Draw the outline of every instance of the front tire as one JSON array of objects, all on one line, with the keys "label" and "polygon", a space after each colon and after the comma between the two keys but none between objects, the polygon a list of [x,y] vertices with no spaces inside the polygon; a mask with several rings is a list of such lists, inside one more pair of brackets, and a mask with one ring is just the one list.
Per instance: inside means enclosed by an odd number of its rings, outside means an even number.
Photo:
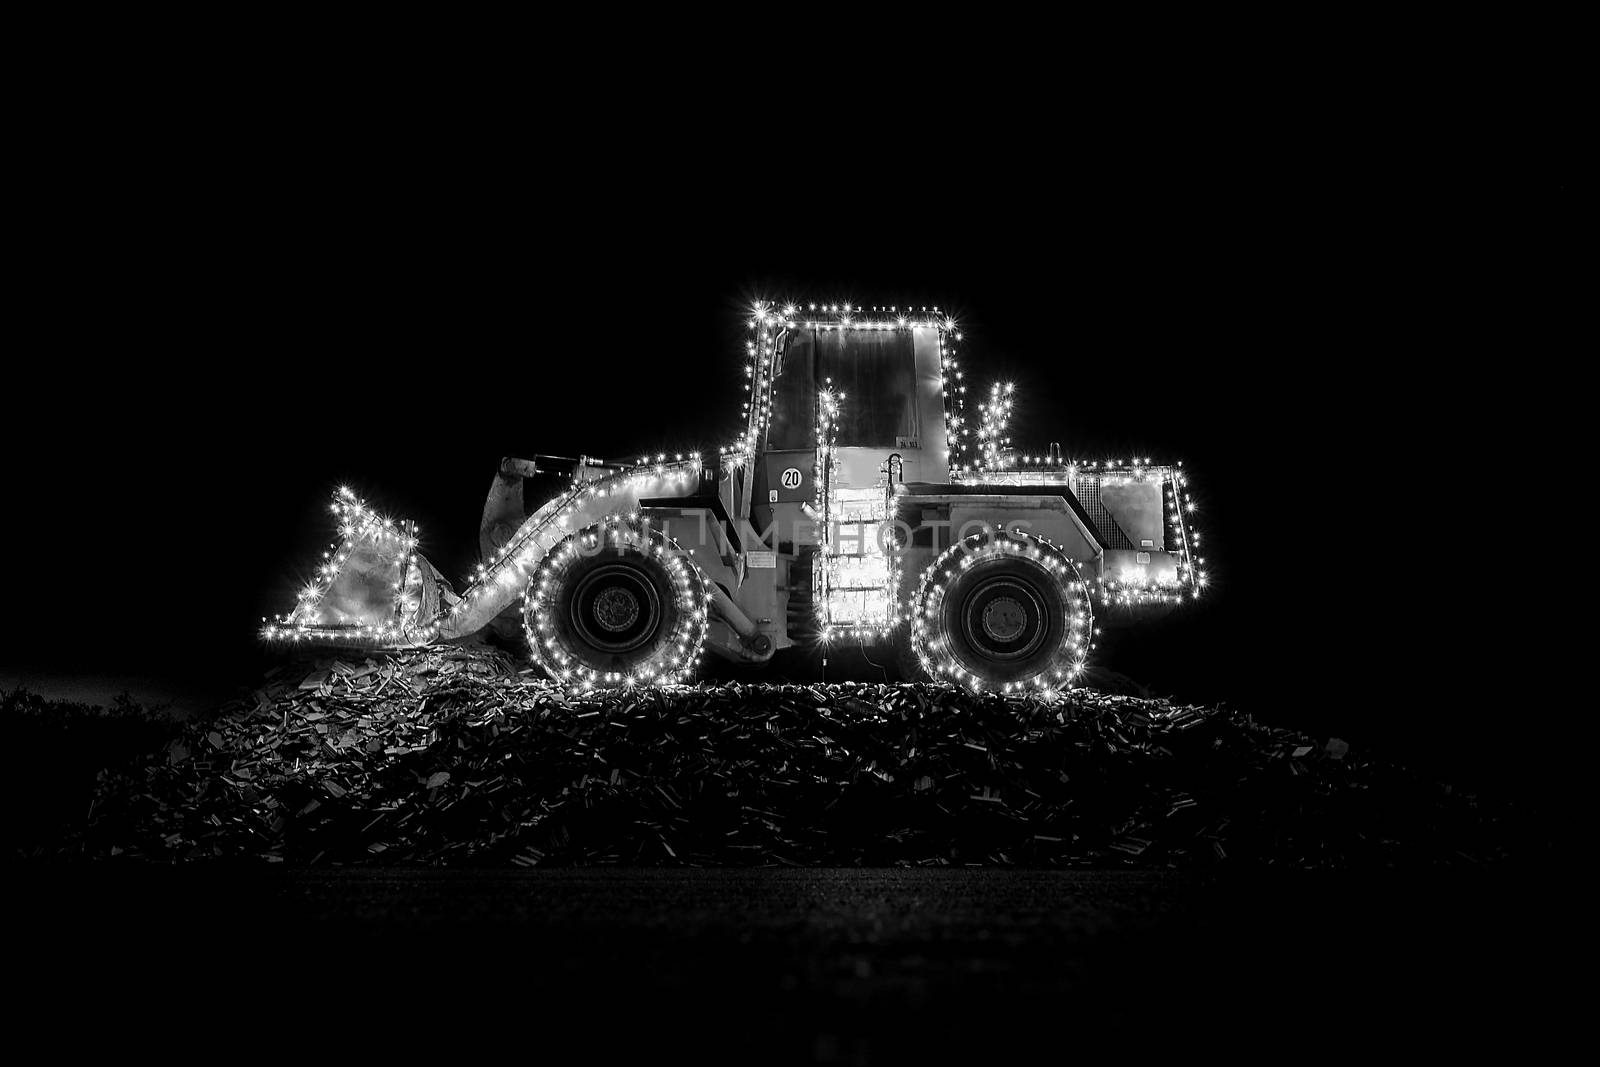
[{"label": "front tire", "polygon": [[707,630],[709,597],[701,570],[659,531],[634,521],[614,519],[582,529],[554,547],[531,577],[524,593],[523,625],[534,660],[554,680],[590,688],[681,682],[691,677]]}]

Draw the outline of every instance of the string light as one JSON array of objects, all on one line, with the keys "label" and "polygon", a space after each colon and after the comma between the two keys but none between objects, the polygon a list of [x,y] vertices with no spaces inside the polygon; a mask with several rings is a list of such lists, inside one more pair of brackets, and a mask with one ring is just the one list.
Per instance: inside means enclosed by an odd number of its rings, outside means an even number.
[{"label": "string light", "polygon": [[[837,425],[845,394],[833,392],[831,379],[825,379],[824,388],[817,393],[813,511],[822,517],[822,535],[818,550],[819,565],[813,568],[814,597],[820,633],[824,641],[832,641],[842,630],[860,638],[887,636],[896,621],[895,599],[898,582],[893,556],[884,549],[881,538],[888,515],[888,501],[891,488],[887,476],[882,484],[868,487],[841,487],[833,476],[837,468]],[[851,540],[854,551],[845,552],[840,530],[852,526],[857,533]]]},{"label": "string light", "polygon": [[[523,597],[525,630],[536,659],[555,677],[585,686],[649,684],[685,678],[702,647],[711,604],[704,574],[669,538],[638,524],[638,501],[647,496],[682,496],[704,474],[700,455],[661,452],[608,474],[596,475],[592,465],[580,463],[568,488],[527,518],[504,545],[477,567],[460,598],[444,589],[434,598],[418,555],[416,527],[380,516],[342,487],[333,504],[341,535],[292,611],[263,628],[273,640],[365,641],[395,647],[465,636]],[[1124,460],[1066,461],[1044,455],[1014,456],[1008,431],[1015,400],[1014,383],[993,384],[975,429],[967,423],[959,323],[937,306],[856,305],[851,302],[801,305],[758,301],[751,304],[743,370],[742,428],[733,442],[719,447],[718,464],[726,473],[747,465],[765,444],[774,406],[777,363],[796,330],[932,331],[937,347],[950,482],[971,485],[1062,485],[1081,500],[1089,489],[1159,483],[1163,504],[1163,549],[1176,564],[1152,568],[1138,562],[1086,583],[1070,560],[1048,541],[1018,532],[987,540],[961,566],[995,553],[1017,553],[1060,577],[1068,594],[1091,621],[1090,597],[1107,606],[1170,602],[1196,598],[1208,582],[1182,464],[1152,464],[1148,456]],[[875,487],[843,487],[836,484],[838,415],[847,398],[827,381],[818,393],[812,515],[823,520],[813,581],[821,634],[826,641],[840,631],[880,638],[908,620],[924,666],[941,670],[941,638],[928,632],[928,604],[941,597],[953,545],[923,572],[921,588],[902,605],[897,558],[881,541],[896,489],[889,477]],[[548,608],[539,583],[557,582],[583,537],[612,538],[622,551],[661,560],[685,600],[679,616],[694,620],[693,633],[674,634],[669,658],[624,673],[602,672],[577,662],[571,649],[553,648],[540,625]],[[380,619],[350,617],[328,603],[352,557],[369,556],[394,579],[392,610]],[[1081,666],[1088,639],[1075,624],[1059,665],[1027,683],[1046,690],[1069,684]],[[846,552],[836,527],[854,525],[861,533],[857,552]],[[945,662],[942,672],[970,685],[979,681]]]},{"label": "string light", "polygon": [[983,468],[990,471],[1001,470],[1005,465],[1005,459],[1009,451],[1010,438],[1006,434],[1012,410],[1014,383],[997,383],[992,386],[988,402],[980,406],[981,418],[978,439]]},{"label": "string light", "polygon": [[993,682],[964,666],[952,646],[949,630],[938,622],[945,600],[961,575],[989,559],[1014,559],[1035,570],[1041,583],[1062,593],[1066,626],[1050,653],[1030,675],[1000,684],[1002,693],[1033,689],[1050,696],[1071,687],[1083,669],[1093,634],[1093,607],[1077,567],[1052,541],[1025,531],[995,527],[955,542],[922,571],[909,608],[911,647],[922,669],[930,675],[979,691],[994,688]]},{"label": "string light", "polygon": [[965,416],[965,372],[961,369],[957,348],[963,337],[956,319],[935,306],[907,307],[880,304],[865,309],[850,302],[807,305],[803,318],[799,304],[789,303],[780,308],[773,302],[755,301],[747,325],[752,335],[746,342],[745,386],[749,394],[742,407],[746,425],[732,445],[723,447],[724,464],[731,468],[749,460],[764,442],[772,411],[776,357],[783,351],[793,331],[801,327],[824,332],[843,329],[878,331],[934,331],[939,354],[940,384],[946,434],[946,460],[952,471],[969,468],[973,463]]},{"label": "string light", "polygon": [[623,505],[631,509],[641,495],[656,495],[684,489],[700,473],[700,458],[697,454],[682,461],[665,462],[663,453],[655,460],[643,456],[639,467],[586,482],[575,479],[568,490],[530,516],[504,546],[497,550],[489,562],[480,565],[473,581],[450,610],[456,615],[502,609],[514,598],[510,591],[520,587],[553,546],[568,535],[575,520],[592,521],[608,508]]},{"label": "string light", "polygon": [[[585,687],[671,684],[689,679],[702,652],[712,598],[705,576],[675,541],[631,515],[611,517],[567,536],[544,556],[523,594],[523,629],[535,661],[553,680]],[[664,568],[673,589],[674,610],[671,633],[659,641],[647,659],[623,672],[605,671],[583,661],[583,652],[566,639],[563,628],[553,624],[551,612],[566,576],[576,562],[601,550],[622,558],[635,557]]]},{"label": "string light", "polygon": [[1200,544],[1200,534],[1195,530],[1193,516],[1197,508],[1191,496],[1182,463],[1154,464],[1149,457],[1089,460],[1053,459],[1043,455],[1025,455],[1014,469],[954,472],[952,483],[991,486],[1062,486],[1080,501],[1104,488],[1121,488],[1137,485],[1157,485],[1162,495],[1164,530],[1162,550],[1175,557],[1175,570],[1140,571],[1137,566],[1114,575],[1104,575],[1089,582],[1095,598],[1104,605],[1132,606],[1179,603],[1197,599],[1210,582],[1202,559],[1193,551]]},{"label": "string light", "polygon": [[[418,537],[415,523],[394,520],[372,510],[345,485],[335,492],[330,509],[336,518],[341,540],[324,552],[325,562],[317,568],[316,577],[301,590],[295,608],[263,627],[262,636],[270,641],[317,639],[350,643],[427,643],[437,632],[431,621],[420,619],[423,580],[417,553]],[[355,617],[324,603],[337,586],[349,561],[357,555],[376,557],[366,568],[367,575],[375,570],[391,574],[393,595],[389,614],[379,620]]]}]

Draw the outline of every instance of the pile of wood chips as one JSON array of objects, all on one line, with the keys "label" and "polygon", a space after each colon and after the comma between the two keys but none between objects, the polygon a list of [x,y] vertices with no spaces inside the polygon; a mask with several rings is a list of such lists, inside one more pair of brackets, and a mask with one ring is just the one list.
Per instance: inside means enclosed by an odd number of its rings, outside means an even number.
[{"label": "pile of wood chips", "polygon": [[707,685],[578,694],[565,692],[486,648],[442,648],[277,668],[263,688],[196,723],[151,760],[102,774],[88,826],[66,847],[68,855],[187,859],[245,857],[298,864],[539,865],[964,865],[1197,867],[1225,863],[1314,868],[1482,863],[1505,855],[1486,805],[1331,739],[1314,740],[1231,711],[1080,691],[1056,702],[970,693],[947,686],[868,684]]}]

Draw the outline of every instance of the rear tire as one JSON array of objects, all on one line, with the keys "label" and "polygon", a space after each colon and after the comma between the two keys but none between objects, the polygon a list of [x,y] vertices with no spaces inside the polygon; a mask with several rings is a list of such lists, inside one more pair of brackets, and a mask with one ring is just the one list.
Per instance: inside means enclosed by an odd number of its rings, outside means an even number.
[{"label": "rear tire", "polygon": [[703,575],[692,561],[658,531],[635,522],[615,519],[583,529],[552,548],[530,580],[524,594],[523,625],[534,660],[554,680],[591,688],[681,682],[691,677],[702,646],[708,619],[708,596]]},{"label": "rear tire", "polygon": [[910,649],[918,666],[935,677],[981,691],[1061,690],[1072,687],[1083,668],[1092,632],[1092,611],[1086,589],[1074,563],[1047,541],[1027,533],[996,530],[975,535],[953,545],[926,570],[912,604]]}]

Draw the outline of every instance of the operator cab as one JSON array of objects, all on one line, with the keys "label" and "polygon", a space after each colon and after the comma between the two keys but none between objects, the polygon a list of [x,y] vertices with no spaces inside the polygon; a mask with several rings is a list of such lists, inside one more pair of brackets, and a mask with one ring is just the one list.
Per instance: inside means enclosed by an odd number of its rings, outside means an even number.
[{"label": "operator cab", "polygon": [[947,482],[949,465],[944,394],[941,375],[942,327],[925,323],[901,325],[894,319],[857,325],[798,321],[779,335],[771,363],[770,415],[756,472],[752,519],[759,531],[776,521],[780,540],[790,540],[789,533],[802,518],[801,506],[816,504],[819,401],[824,390],[830,390],[837,403],[832,434],[838,466],[833,476],[834,489],[862,490],[886,485],[888,458],[896,455],[896,482]]}]

